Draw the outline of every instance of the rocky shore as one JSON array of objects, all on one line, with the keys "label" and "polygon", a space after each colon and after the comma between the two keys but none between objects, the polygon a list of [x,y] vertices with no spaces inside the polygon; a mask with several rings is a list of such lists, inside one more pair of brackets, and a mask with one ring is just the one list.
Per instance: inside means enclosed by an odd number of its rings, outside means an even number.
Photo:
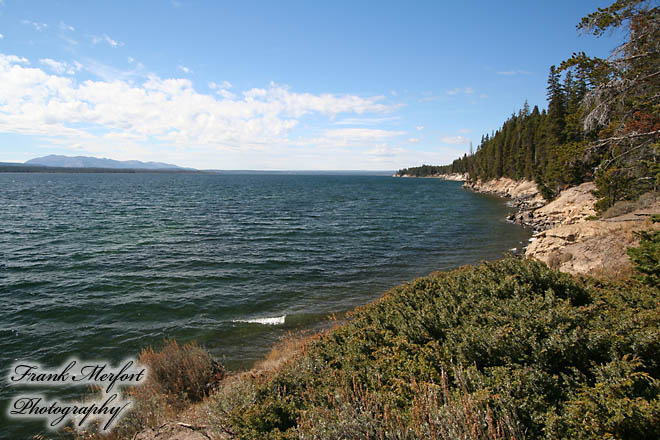
[{"label": "rocky shore", "polygon": [[533,229],[534,234],[524,256],[542,261],[554,269],[573,274],[610,275],[625,273],[630,270],[631,265],[626,251],[628,247],[635,246],[638,242],[635,232],[656,227],[650,220],[651,216],[660,212],[660,198],[656,196],[647,197],[637,205],[629,205],[620,214],[615,212],[597,220],[594,206],[596,199],[592,192],[597,188],[591,181],[562,191],[556,199],[548,203],[541,197],[535,184],[528,181],[516,181],[506,178],[483,182],[466,182],[463,186],[477,192],[486,193],[510,199],[510,204],[518,210],[508,220]]},{"label": "rocky shore", "polygon": [[[456,181],[468,181],[468,174],[453,173],[455,174],[436,174],[428,176],[423,176],[426,178],[438,178],[443,180]],[[407,174],[401,175],[396,174],[392,177],[402,177],[406,178],[415,177],[419,177]]]},{"label": "rocky shore", "polygon": [[531,181],[517,181],[504,177],[496,180],[470,182],[466,181],[463,187],[476,192],[494,195],[500,197],[510,199],[509,204],[516,208],[516,213],[509,216],[507,220],[531,228],[536,231],[542,230],[543,222],[535,218],[535,211],[545,205],[545,201],[541,196],[535,183]]}]

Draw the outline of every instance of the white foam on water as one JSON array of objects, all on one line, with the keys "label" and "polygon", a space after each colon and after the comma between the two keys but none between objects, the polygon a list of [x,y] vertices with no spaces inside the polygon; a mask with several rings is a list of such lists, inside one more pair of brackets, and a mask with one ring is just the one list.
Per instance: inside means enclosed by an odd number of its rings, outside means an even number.
[{"label": "white foam on water", "polygon": [[285,323],[286,315],[277,317],[261,318],[241,320],[233,320],[232,322],[255,323],[265,325],[281,325]]}]

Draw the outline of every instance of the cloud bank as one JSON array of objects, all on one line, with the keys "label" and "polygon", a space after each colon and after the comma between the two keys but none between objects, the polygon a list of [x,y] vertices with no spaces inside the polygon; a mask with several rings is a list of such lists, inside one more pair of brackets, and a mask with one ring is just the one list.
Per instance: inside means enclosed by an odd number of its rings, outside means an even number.
[{"label": "cloud bank", "polygon": [[[361,114],[386,112],[390,109],[380,102],[381,96],[365,98],[353,95],[295,93],[287,87],[271,83],[267,88],[254,88],[238,94],[227,93],[205,94],[196,91],[190,80],[178,78],[166,79],[151,75],[140,84],[121,80],[77,81],[68,75],[81,67],[49,59],[41,59],[40,63],[53,73],[29,65],[28,60],[12,55],[0,55],[0,128],[3,132],[42,136],[76,141],[107,137],[119,137],[145,141],[150,139],[182,147],[197,145],[220,147],[246,147],[286,141],[287,134],[306,115],[317,114],[332,118],[341,113]],[[345,132],[334,130],[327,133],[328,137],[383,136],[377,130]],[[221,82],[210,87],[223,92],[232,85],[227,82]]]}]

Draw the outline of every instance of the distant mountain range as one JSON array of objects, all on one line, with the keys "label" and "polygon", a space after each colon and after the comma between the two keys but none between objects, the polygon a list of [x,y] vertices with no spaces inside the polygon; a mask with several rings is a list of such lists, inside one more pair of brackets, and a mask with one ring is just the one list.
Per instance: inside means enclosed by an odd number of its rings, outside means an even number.
[{"label": "distant mountain range", "polygon": [[25,162],[26,165],[37,165],[53,167],[80,168],[94,168],[117,169],[137,169],[160,170],[172,169],[185,170],[192,170],[189,168],[183,168],[176,165],[157,162],[143,162],[135,160],[125,161],[119,161],[111,159],[82,156],[78,156],[72,157],[60,155],[50,155],[31,159]]}]

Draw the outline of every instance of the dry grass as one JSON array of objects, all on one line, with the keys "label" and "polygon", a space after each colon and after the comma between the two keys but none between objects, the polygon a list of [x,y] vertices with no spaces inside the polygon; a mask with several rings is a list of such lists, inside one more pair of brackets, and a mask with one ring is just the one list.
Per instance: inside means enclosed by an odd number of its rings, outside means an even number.
[{"label": "dry grass", "polygon": [[150,347],[140,352],[139,363],[148,367],[147,381],[142,385],[129,388],[125,393],[127,398],[134,402],[126,415],[120,420],[111,432],[104,434],[99,433],[96,426],[90,426],[84,431],[72,432],[75,440],[93,440],[97,439],[114,440],[131,438],[140,431],[179,418],[193,403],[201,401],[211,393],[225,376],[224,368],[214,361],[207,351],[195,343],[180,345],[174,340],[167,342],[161,350],[157,351]]},{"label": "dry grass", "polygon": [[311,409],[305,412],[299,420],[298,429],[299,438],[313,440],[355,439],[408,440],[422,439],[437,440],[523,440],[525,435],[514,409],[485,392],[472,392],[466,372],[455,368],[453,372],[458,385],[458,391],[450,391],[447,374],[443,373],[441,385],[414,383],[415,395],[408,413],[402,412],[396,405],[388,403],[388,397],[366,389],[355,381],[348,386],[338,386],[332,394],[323,398],[307,396]]},{"label": "dry grass", "polygon": [[320,334],[307,332],[300,333],[290,333],[280,339],[270,351],[264,359],[257,362],[249,373],[253,375],[258,374],[263,374],[277,370],[283,365],[296,357],[303,355],[306,351],[306,346],[312,341],[318,338]]},{"label": "dry grass", "polygon": [[148,367],[149,374],[147,382],[144,386],[135,388],[133,396],[144,395],[162,395],[166,397],[169,404],[175,407],[181,406],[186,407],[189,403],[200,401],[209,394],[214,387],[224,378],[225,374],[224,368],[215,361],[206,350],[195,343],[191,343],[180,346],[173,340],[168,342],[161,350],[155,351],[150,347],[142,351],[139,357],[140,362]]},{"label": "dry grass", "polygon": [[655,192],[649,192],[642,195],[635,201],[619,201],[605,211],[601,216],[602,219],[607,219],[616,217],[630,213],[640,209],[648,208],[659,202],[660,202],[660,194]]}]

